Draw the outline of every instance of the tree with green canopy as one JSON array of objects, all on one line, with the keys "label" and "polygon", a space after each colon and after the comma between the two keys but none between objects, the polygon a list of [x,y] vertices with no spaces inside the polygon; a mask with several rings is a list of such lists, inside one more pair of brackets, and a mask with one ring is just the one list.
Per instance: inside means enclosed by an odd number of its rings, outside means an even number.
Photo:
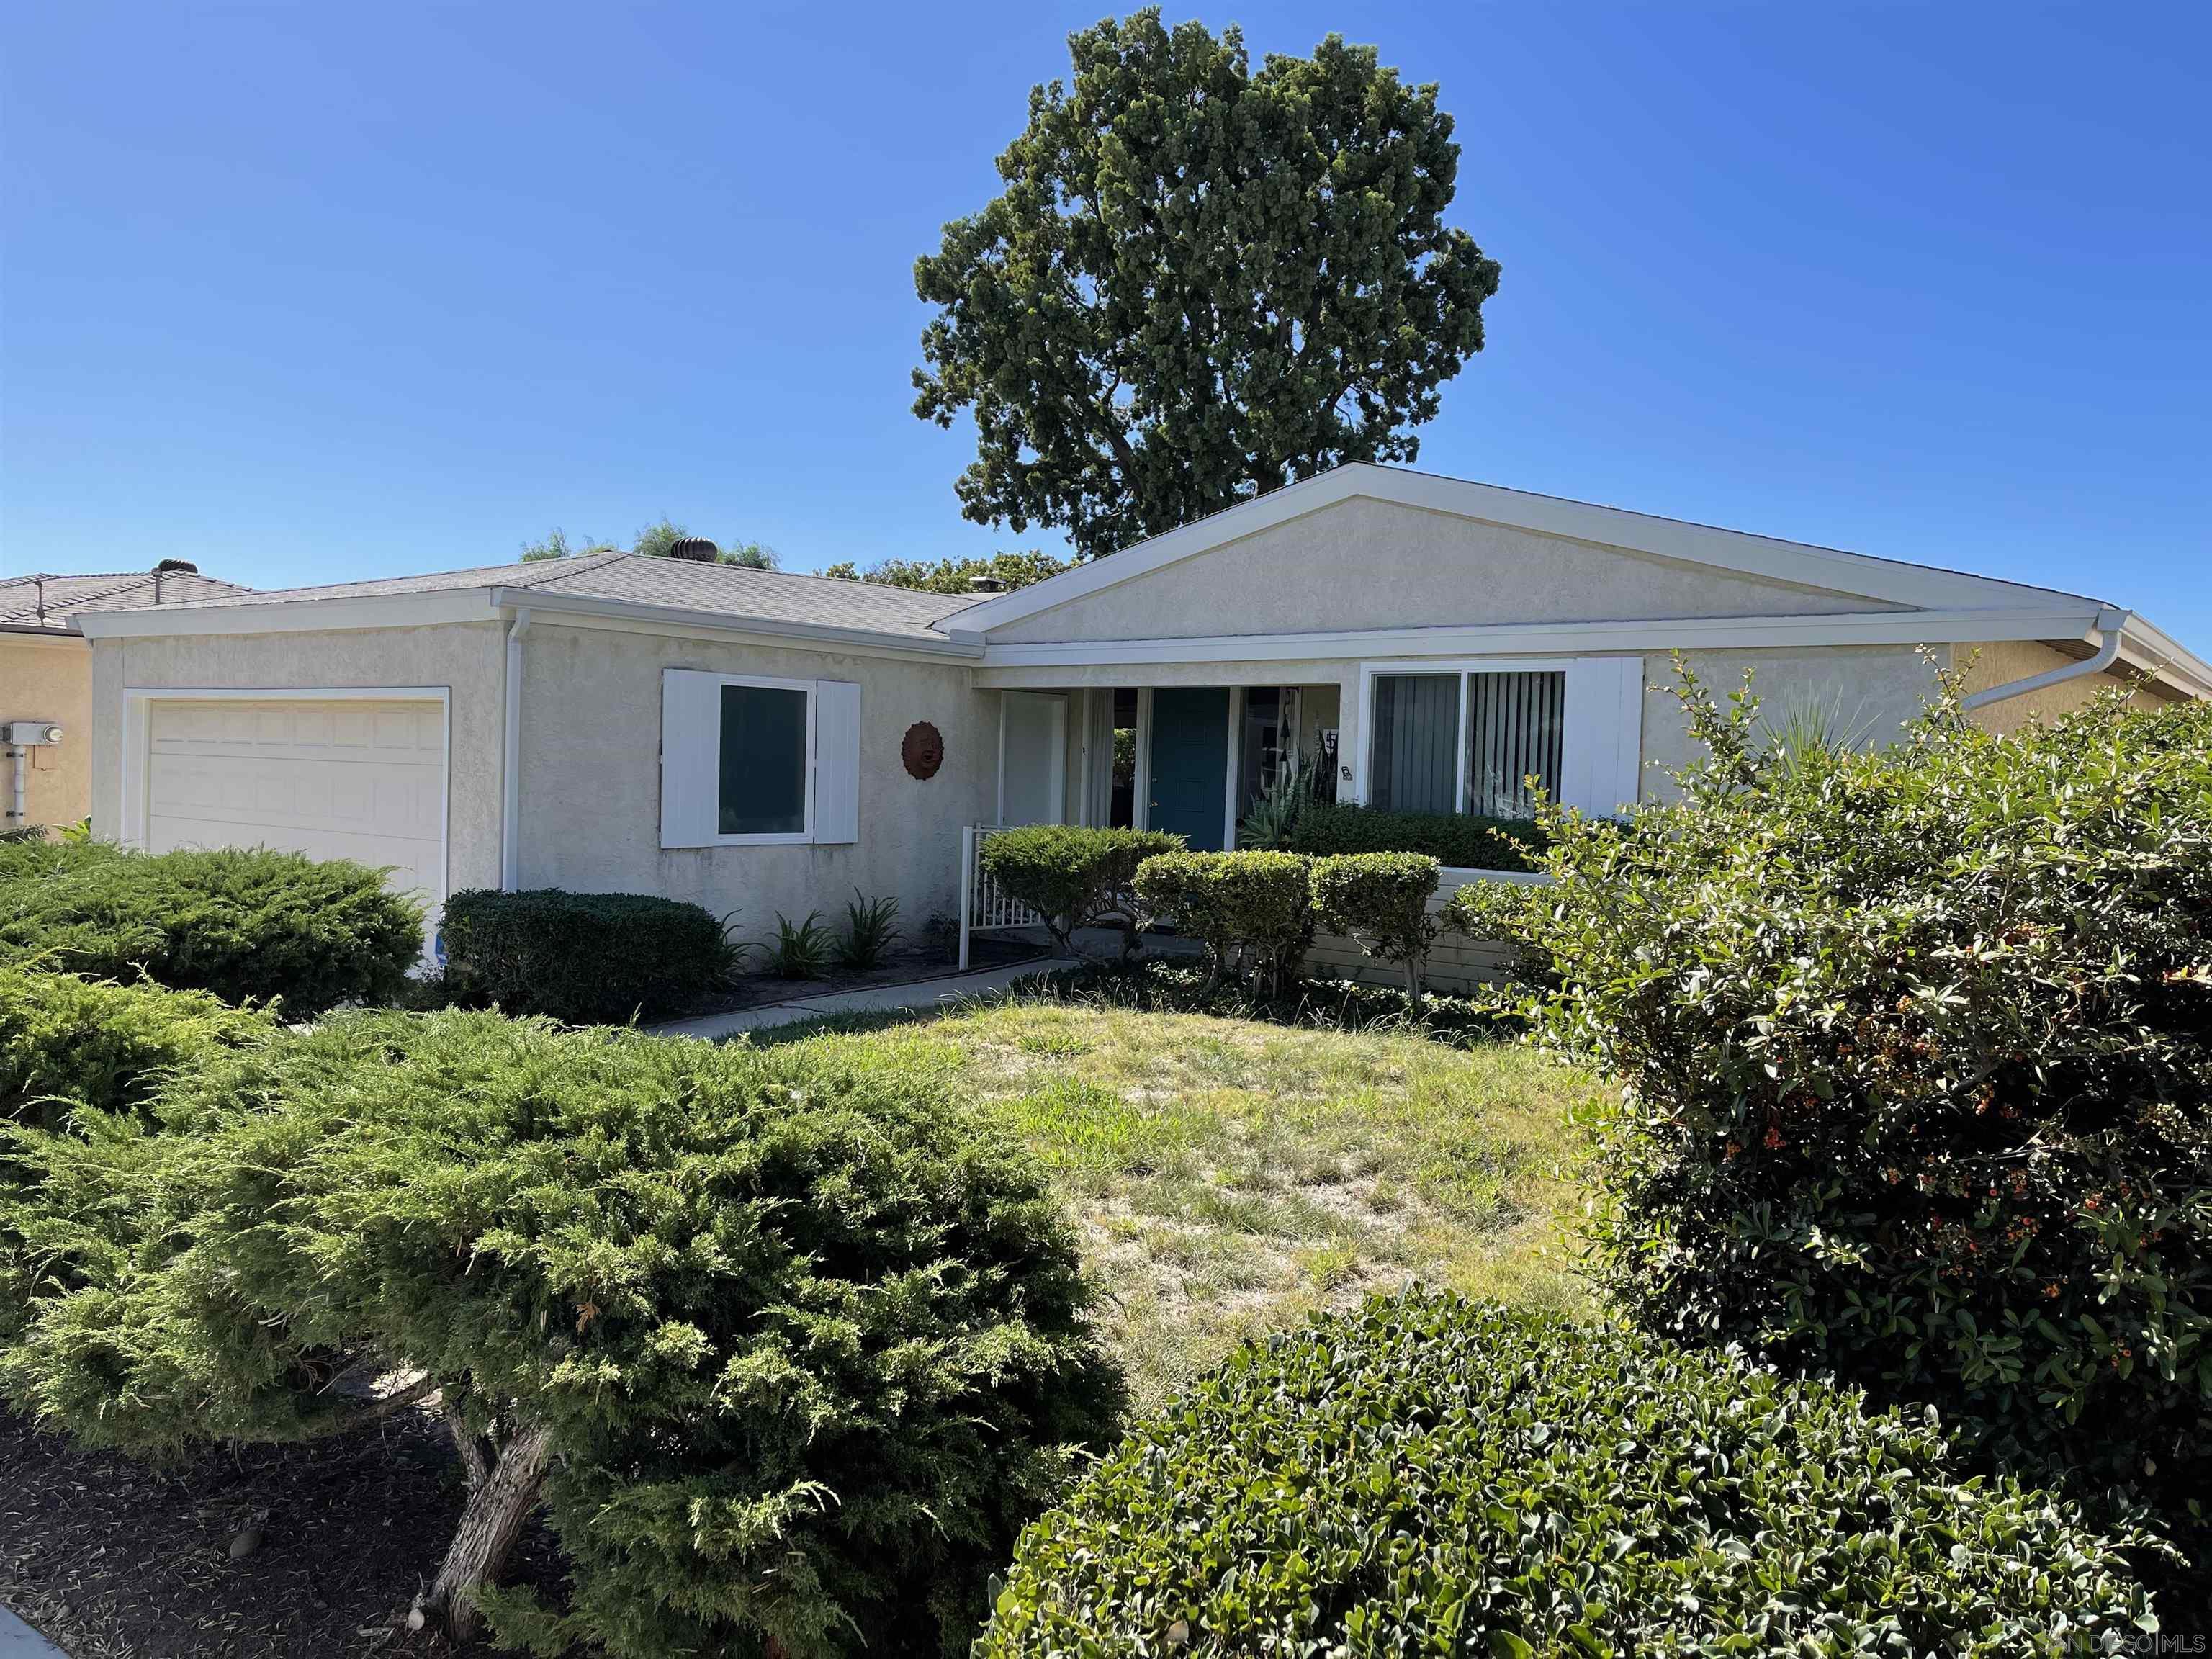
[{"label": "tree with green canopy", "polygon": [[[520,559],[526,563],[622,550],[614,544],[587,537],[572,542],[558,526],[539,541],[525,544]],[[671,557],[677,543],[691,536],[693,532],[665,515],[657,522],[640,529],[629,550],[641,556]],[[717,546],[717,563],[763,569],[777,568],[778,555],[764,544],[741,540]]]},{"label": "tree with green canopy", "polygon": [[1500,269],[1465,231],[1443,222],[1455,189],[1460,150],[1434,85],[1407,85],[1368,47],[1328,36],[1310,57],[1268,55],[1253,73],[1238,29],[1215,35],[1194,21],[1169,30],[1152,7],[1071,35],[1073,78],[1032,89],[1027,127],[997,161],[1006,191],[975,214],[945,226],[939,250],[916,261],[917,293],[940,311],[924,330],[915,413],[947,428],[963,411],[975,419],[979,450],[955,487],[965,517],[988,524],[1063,526],[1080,555],[1101,555],[1346,461],[1413,461],[1419,446],[1410,428],[1434,417],[1442,386],[1484,343],[1482,305],[1496,293]]},{"label": "tree with green canopy", "polygon": [[1000,550],[987,557],[944,558],[933,562],[890,558],[881,561],[862,573],[853,561],[842,562],[826,567],[823,575],[938,593],[966,595],[976,592],[976,578],[996,583],[1004,592],[1021,588],[1071,568],[1077,561],[1065,560],[1037,550]]}]

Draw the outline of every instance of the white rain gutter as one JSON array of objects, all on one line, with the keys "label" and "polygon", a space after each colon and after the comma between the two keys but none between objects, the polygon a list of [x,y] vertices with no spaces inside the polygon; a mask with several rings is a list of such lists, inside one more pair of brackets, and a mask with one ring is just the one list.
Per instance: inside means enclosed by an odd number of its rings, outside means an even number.
[{"label": "white rain gutter", "polygon": [[501,860],[501,890],[513,891],[519,888],[520,857],[520,763],[522,716],[523,637],[531,625],[531,611],[519,608],[510,622],[505,636],[504,723],[502,750],[502,800]]},{"label": "white rain gutter", "polygon": [[2100,612],[2094,625],[2103,635],[2101,646],[2093,657],[2033,676],[1994,687],[1964,697],[1960,707],[1964,710],[1978,709],[2071,680],[2105,672],[2117,660],[2122,644],[2124,629],[2132,613],[2109,606]]}]

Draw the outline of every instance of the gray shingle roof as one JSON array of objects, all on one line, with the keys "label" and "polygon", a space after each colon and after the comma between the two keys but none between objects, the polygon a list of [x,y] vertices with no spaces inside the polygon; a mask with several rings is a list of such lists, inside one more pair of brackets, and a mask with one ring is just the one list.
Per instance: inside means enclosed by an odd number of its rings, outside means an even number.
[{"label": "gray shingle roof", "polygon": [[376,580],[239,593],[208,600],[198,609],[499,587],[521,587],[581,599],[603,599],[716,614],[733,619],[826,626],[942,641],[945,635],[932,624],[979,601],[847,580],[610,551],[559,560],[489,566]]},{"label": "gray shingle roof", "polygon": [[15,629],[28,628],[58,633],[75,632],[70,618],[76,612],[100,609],[137,609],[160,603],[165,609],[172,605],[248,594],[251,590],[233,583],[187,572],[141,572],[70,574],[38,574],[0,579],[0,627]]}]

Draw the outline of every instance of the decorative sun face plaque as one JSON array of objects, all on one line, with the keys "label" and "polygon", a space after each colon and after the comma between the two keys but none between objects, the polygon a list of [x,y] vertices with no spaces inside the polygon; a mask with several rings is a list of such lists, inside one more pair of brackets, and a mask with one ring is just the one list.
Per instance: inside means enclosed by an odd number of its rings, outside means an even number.
[{"label": "decorative sun face plaque", "polygon": [[923,721],[909,726],[904,735],[902,746],[902,757],[905,769],[911,776],[918,780],[928,780],[939,771],[944,758],[944,742],[939,729],[932,723]]}]

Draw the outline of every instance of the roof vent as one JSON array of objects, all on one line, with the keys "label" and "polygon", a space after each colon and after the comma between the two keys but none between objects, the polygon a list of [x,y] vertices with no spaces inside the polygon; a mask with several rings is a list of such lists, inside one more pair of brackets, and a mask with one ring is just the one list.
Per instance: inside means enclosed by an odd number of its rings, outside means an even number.
[{"label": "roof vent", "polygon": [[185,560],[172,558],[163,558],[153,568],[153,574],[198,574],[198,569],[197,564]]},{"label": "roof vent", "polygon": [[978,593],[998,593],[1006,591],[1006,584],[1001,578],[988,574],[977,574],[969,578],[969,587],[971,592]]},{"label": "roof vent", "polygon": [[713,540],[702,537],[684,537],[677,538],[671,545],[669,556],[673,558],[692,562],[710,563],[718,562],[720,550]]}]

